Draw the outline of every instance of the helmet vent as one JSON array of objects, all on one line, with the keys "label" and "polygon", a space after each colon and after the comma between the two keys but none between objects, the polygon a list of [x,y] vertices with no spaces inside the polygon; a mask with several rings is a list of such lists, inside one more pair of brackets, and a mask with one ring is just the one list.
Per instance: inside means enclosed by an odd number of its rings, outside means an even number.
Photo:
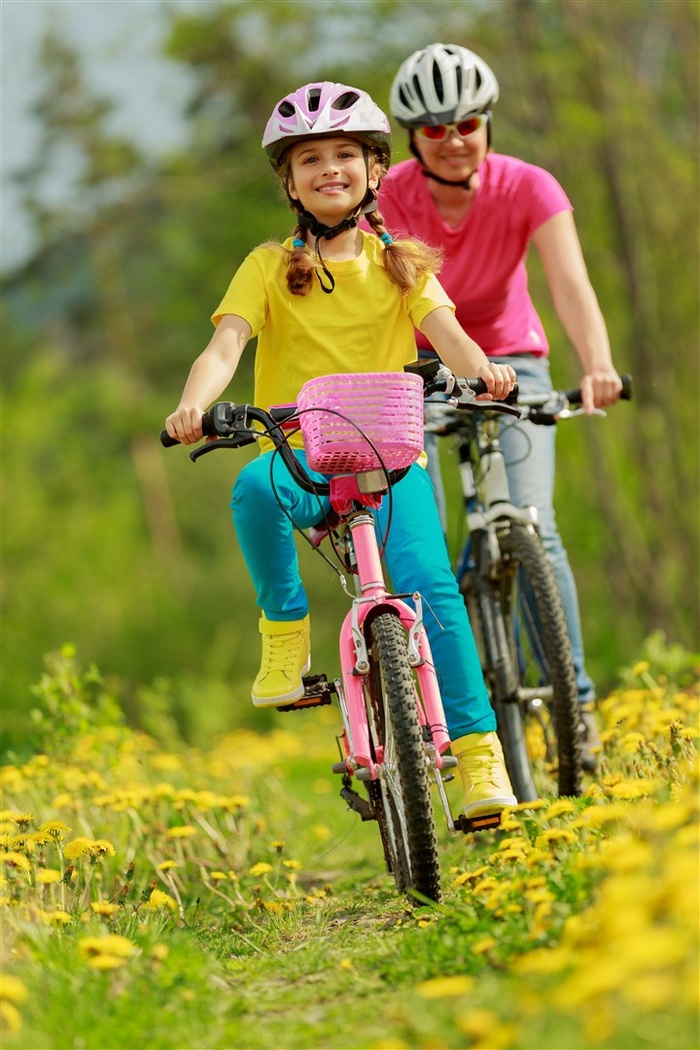
[{"label": "helmet vent", "polygon": [[309,91],[308,94],[308,108],[310,112],[318,112],[321,94],[320,90],[316,88]]},{"label": "helmet vent", "polygon": [[413,87],[414,91],[420,102],[421,106],[427,110],[427,107],[424,96],[422,91],[420,82],[419,78],[416,74],[413,78]]},{"label": "helmet vent", "polygon": [[285,100],[283,100],[278,107],[278,113],[283,117],[287,118],[292,116],[295,114],[296,110],[293,104]]},{"label": "helmet vent", "polygon": [[437,63],[433,63],[433,82],[437,97],[442,104],[444,101],[444,97],[443,80],[441,72]]},{"label": "helmet vent", "polygon": [[342,94],[332,102],[332,108],[335,110],[345,110],[350,108],[358,102],[360,97],[358,93],[353,91],[349,91]]}]

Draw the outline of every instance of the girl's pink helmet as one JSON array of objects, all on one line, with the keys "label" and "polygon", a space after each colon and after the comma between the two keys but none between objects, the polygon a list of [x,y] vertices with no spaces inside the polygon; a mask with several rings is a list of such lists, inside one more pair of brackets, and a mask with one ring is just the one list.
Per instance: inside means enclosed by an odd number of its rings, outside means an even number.
[{"label": "girl's pink helmet", "polygon": [[279,170],[283,154],[295,142],[319,136],[345,135],[359,140],[375,150],[382,164],[388,168],[391,155],[391,133],[388,119],[366,92],[346,85],[328,82],[308,84],[287,95],[276,104],[264,132],[262,143],[275,170]]}]

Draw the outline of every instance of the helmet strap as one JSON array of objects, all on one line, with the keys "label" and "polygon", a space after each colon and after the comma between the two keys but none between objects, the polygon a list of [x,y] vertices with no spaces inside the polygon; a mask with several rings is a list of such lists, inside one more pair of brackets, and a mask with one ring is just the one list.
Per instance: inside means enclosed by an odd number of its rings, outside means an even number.
[{"label": "helmet strap", "polygon": [[427,178],[432,179],[442,185],[453,187],[459,187],[469,191],[471,179],[476,172],[471,172],[465,180],[454,181],[445,179],[441,177],[424,167],[422,167],[422,174]]},{"label": "helmet strap", "polygon": [[377,192],[369,186],[369,150],[363,145],[363,151],[367,168],[368,186],[364,197],[352,214],[331,227],[320,222],[312,213],[305,209],[299,200],[292,197],[289,191],[289,177],[285,177],[284,184],[290,205],[297,214],[299,225],[308,230],[315,238],[314,250],[321,264],[321,269],[329,283],[325,284],[320,272],[317,269],[316,274],[323,291],[329,294],[334,290],[335,280],[325,264],[320,248],[320,239],[331,240],[340,234],[358,225],[361,216],[377,210]]}]

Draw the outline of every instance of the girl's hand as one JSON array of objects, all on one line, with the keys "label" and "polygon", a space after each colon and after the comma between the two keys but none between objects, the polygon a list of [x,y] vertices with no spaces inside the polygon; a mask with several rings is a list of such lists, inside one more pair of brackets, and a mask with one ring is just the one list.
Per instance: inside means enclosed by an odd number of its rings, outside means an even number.
[{"label": "girl's hand", "polygon": [[203,411],[197,407],[186,408],[180,407],[165,419],[165,426],[168,434],[187,446],[202,439],[202,421]]},{"label": "girl's hand", "polygon": [[490,361],[478,370],[477,376],[484,380],[488,388],[488,394],[479,395],[477,399],[488,400],[503,400],[511,391],[517,380],[516,373],[510,365],[499,365]]}]

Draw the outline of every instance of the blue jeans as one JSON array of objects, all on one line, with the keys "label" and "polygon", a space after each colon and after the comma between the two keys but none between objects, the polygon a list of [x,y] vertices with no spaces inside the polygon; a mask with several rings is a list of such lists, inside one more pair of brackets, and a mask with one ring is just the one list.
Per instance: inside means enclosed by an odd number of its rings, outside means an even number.
[{"label": "blue jeans", "polygon": [[[385,562],[396,593],[420,592],[424,600],[424,618],[441,689],[448,731],[452,740],[471,733],[484,733],[496,728],[495,715],[490,705],[471,628],[450,564],[428,472],[414,463],[405,477],[393,488],[392,517],[385,553]],[[302,619],[310,610],[300,574],[292,526],[278,499],[301,528],[308,528],[322,517],[319,498],[299,488],[289,474],[280,456],[268,451],[246,465],[235,482],[231,504],[236,534],[257,594],[257,603],[269,620],[286,621]],[[386,529],[390,502],[387,496],[374,514],[380,540]],[[295,449],[295,453],[306,466],[305,454]],[[309,471],[316,480],[325,480],[322,475]],[[327,511],[330,503],[326,497],[321,503]],[[271,469],[276,494],[271,483]]]},{"label": "blue jeans", "polygon": [[[561,595],[570,638],[580,702],[592,702],[595,698],[595,686],[586,671],[577,589],[566,551],[557,528],[553,503],[555,472],[555,454],[556,426],[545,426],[504,418],[500,430],[500,440],[504,453],[512,504],[521,507],[532,506],[537,509],[541,539],[551,561]],[[525,354],[494,358],[498,364],[510,364],[516,372],[522,394],[547,394],[552,388],[548,359]],[[445,502],[438,456],[438,437],[426,433],[426,450],[428,454],[428,468],[435,488],[443,526],[445,522]]]}]

